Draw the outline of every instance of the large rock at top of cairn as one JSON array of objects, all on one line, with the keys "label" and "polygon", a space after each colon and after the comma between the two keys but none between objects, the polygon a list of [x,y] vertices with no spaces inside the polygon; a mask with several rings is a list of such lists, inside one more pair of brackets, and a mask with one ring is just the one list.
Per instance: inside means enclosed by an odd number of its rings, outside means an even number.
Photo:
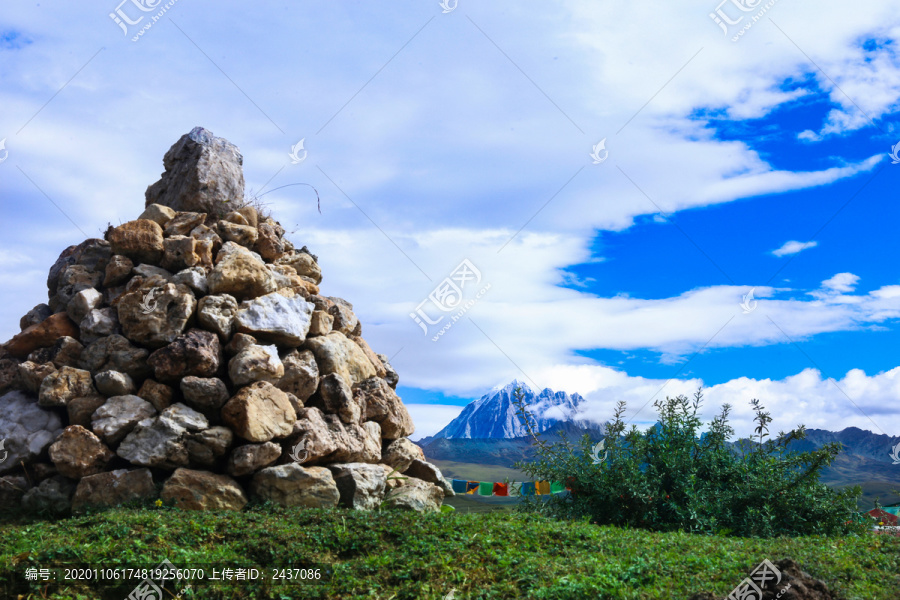
[{"label": "large rock at top of cairn", "polygon": [[157,204],[169,207],[177,211],[204,213],[216,217],[221,217],[235,209],[238,202],[243,201],[244,189],[244,179],[242,170],[243,158],[237,147],[223,138],[215,137],[213,133],[201,127],[196,127],[189,133],[184,135],[166,153],[163,160],[165,168],[160,180],[146,189],[146,206]]},{"label": "large rock at top of cairn", "polygon": [[[318,257],[285,238],[285,229],[274,219],[243,203],[242,157],[235,146],[198,127],[178,141],[166,154],[163,178],[148,188],[144,212],[106,231],[103,239],[91,239],[64,249],[48,272],[47,295],[19,321],[20,333],[0,347],[0,508],[45,509],[60,513],[158,498],[186,509],[241,509],[251,496],[289,506],[373,508],[381,504],[389,488],[401,493],[392,505],[413,510],[434,510],[451,491],[437,468],[425,462],[421,449],[407,439],[414,430],[412,419],[397,394],[398,374],[363,338],[363,325],[348,300],[325,295]],[[406,485],[385,478],[393,469],[410,477]]]}]

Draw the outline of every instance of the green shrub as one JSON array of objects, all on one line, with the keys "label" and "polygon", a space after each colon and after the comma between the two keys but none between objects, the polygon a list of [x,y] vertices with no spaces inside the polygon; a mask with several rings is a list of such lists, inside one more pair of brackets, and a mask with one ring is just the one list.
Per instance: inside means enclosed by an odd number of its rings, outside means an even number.
[{"label": "green shrub", "polygon": [[678,531],[750,537],[773,537],[781,535],[829,535],[862,534],[867,528],[856,519],[856,502],[862,492],[859,486],[838,493],[818,481],[820,469],[830,465],[841,449],[841,443],[831,443],[819,450],[802,453],[786,451],[789,442],[806,438],[804,425],[774,440],[766,440],[770,415],[753,399],[758,440],[744,441],[733,448],[727,443],[735,431],[726,424],[730,408],[727,403],[702,437],[697,436],[701,421],[696,415],[702,400],[702,389],[695,394],[693,403],[684,395],[653,403],[659,413],[658,423],[642,434],[633,424],[627,433],[622,419],[626,403],[619,401],[613,422],[606,425],[602,444],[593,447],[589,436],[584,435],[578,448],[571,445],[563,432],[560,443],[548,444],[537,435],[520,388],[514,394],[519,415],[536,444],[536,460],[515,466],[537,480],[563,481],[572,493],[548,498],[526,497],[519,510],[533,511],[558,518],[589,520],[597,524],[639,528],[657,531]]}]

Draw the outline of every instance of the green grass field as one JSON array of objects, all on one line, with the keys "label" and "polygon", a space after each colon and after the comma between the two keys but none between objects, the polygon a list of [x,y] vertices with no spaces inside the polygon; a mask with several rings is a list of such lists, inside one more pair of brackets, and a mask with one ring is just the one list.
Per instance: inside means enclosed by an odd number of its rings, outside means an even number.
[{"label": "green grass field", "polygon": [[[206,578],[226,567],[260,569],[264,578],[256,581],[195,581],[181,599],[235,599],[366,598],[387,600],[418,599],[465,598],[493,599],[510,598],[563,599],[599,598],[681,600],[703,589],[725,596],[763,559],[793,558],[810,574],[824,580],[837,598],[847,600],[897,600],[900,596],[900,536],[782,538],[767,540],[699,536],[680,533],[659,534],[496,511],[474,514],[456,512],[422,515],[413,513],[253,507],[239,513],[187,512],[156,506],[142,509],[118,509],[53,522],[25,519],[4,522],[0,539],[0,587],[10,599],[125,599],[138,580],[117,585],[82,581],[49,585],[25,580],[26,569],[77,565],[99,569],[154,567],[167,558],[177,569],[204,569]],[[320,569],[320,582],[275,580],[276,569]]]}]

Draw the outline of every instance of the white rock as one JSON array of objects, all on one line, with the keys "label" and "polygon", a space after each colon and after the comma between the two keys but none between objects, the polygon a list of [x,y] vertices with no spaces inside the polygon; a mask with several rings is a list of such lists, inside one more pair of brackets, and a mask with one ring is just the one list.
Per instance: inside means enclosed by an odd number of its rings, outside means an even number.
[{"label": "white rock", "polygon": [[280,293],[274,292],[242,303],[235,318],[235,324],[238,331],[252,335],[260,340],[267,341],[281,346],[296,347],[303,343],[309,330],[314,305],[298,295],[291,298],[286,297]]}]

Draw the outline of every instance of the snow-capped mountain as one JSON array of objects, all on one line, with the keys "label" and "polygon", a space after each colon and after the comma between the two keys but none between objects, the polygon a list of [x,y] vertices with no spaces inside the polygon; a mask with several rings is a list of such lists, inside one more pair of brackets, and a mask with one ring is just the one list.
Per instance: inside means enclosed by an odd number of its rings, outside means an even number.
[{"label": "snow-capped mountain", "polygon": [[518,386],[522,389],[525,403],[534,419],[536,433],[540,433],[556,427],[561,423],[590,425],[574,418],[578,407],[585,399],[577,393],[570,395],[564,391],[556,392],[548,388],[538,393],[524,382],[514,380],[501,389],[493,391],[470,403],[461,413],[439,432],[427,439],[494,438],[508,439],[529,435],[517,413],[513,393]]}]

